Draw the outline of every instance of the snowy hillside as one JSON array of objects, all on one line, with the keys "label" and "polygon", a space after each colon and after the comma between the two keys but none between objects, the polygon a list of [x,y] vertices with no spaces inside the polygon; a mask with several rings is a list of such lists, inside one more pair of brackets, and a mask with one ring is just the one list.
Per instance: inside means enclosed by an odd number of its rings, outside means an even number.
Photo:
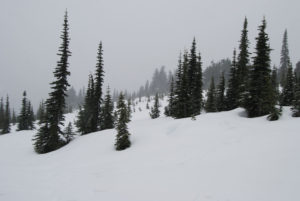
[{"label": "snowy hillside", "polygon": [[[151,121],[145,101],[136,106],[129,128],[131,135],[132,146],[128,149],[118,152],[114,150],[115,130],[107,130],[78,137],[68,145],[56,151],[42,155],[38,155],[34,152],[31,140],[36,131],[24,131],[0,136],[0,201],[7,201],[300,201],[299,189],[300,185],[300,135],[299,130],[300,118],[292,118],[288,107],[284,108],[283,115],[279,121],[269,122],[265,117],[246,119],[242,108],[227,112],[202,114],[194,121],[189,118],[177,120],[166,117],[161,117]],[[67,114],[67,121],[73,121],[76,114]]]}]

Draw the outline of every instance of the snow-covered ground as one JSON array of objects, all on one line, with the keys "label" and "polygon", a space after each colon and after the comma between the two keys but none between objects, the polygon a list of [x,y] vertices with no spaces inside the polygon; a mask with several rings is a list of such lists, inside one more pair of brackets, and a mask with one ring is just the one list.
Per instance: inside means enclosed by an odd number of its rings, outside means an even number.
[{"label": "snow-covered ground", "polygon": [[[189,118],[176,120],[164,116],[151,121],[145,100],[136,106],[129,128],[131,135],[132,147],[124,151],[114,151],[115,130],[108,130],[78,137],[68,145],[51,153],[39,155],[33,151],[32,138],[36,131],[22,131],[0,136],[0,201],[300,201],[300,118],[292,118],[288,107],[283,109],[283,115],[279,121],[270,122],[264,117],[248,119],[244,117],[243,108],[227,112],[202,114],[194,121]],[[66,120],[74,122],[75,114],[68,114]]]}]

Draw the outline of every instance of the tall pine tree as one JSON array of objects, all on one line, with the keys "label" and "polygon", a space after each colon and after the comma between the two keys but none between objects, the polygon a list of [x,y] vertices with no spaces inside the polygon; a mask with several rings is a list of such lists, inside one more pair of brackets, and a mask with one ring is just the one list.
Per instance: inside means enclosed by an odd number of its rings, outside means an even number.
[{"label": "tall pine tree", "polygon": [[253,63],[253,67],[250,74],[249,93],[249,97],[246,104],[246,108],[249,117],[256,117],[268,114],[274,110],[275,101],[274,96],[274,91],[272,88],[271,76],[270,61],[270,54],[271,50],[269,46],[269,39],[268,35],[265,31],[266,27],[266,22],[265,17],[259,27],[259,33],[256,39],[257,43],[256,44],[256,50],[254,59]]},{"label": "tall pine tree", "polygon": [[154,101],[154,104],[152,108],[151,106],[150,117],[153,119],[157,118],[161,115],[160,114],[159,106],[160,108],[159,101],[158,93],[156,93]]},{"label": "tall pine tree", "polygon": [[129,138],[130,134],[128,131],[127,120],[127,107],[124,100],[124,96],[122,92],[121,91],[117,105],[117,115],[118,117],[116,125],[117,134],[116,139],[115,146],[116,150],[123,150],[131,146],[131,143]]},{"label": "tall pine tree", "polygon": [[216,92],[216,105],[217,111],[224,111],[226,109],[225,96],[225,81],[224,72],[222,72],[222,76],[221,74],[219,81],[220,79]]},{"label": "tall pine tree", "polygon": [[5,112],[3,99],[1,96],[0,103],[0,129],[1,131],[3,127],[3,123],[5,118]]},{"label": "tall pine tree", "polygon": [[4,120],[3,123],[2,132],[0,133],[5,134],[6,134],[10,132],[11,128],[10,127],[10,112],[9,101],[9,97],[7,96],[5,108]]},{"label": "tall pine tree", "polygon": [[285,85],[286,78],[288,69],[290,65],[290,61],[288,45],[288,41],[287,30],[285,30],[283,37],[282,47],[281,52],[280,64],[279,73],[279,77],[281,86],[284,87]]},{"label": "tall pine tree", "polygon": [[111,129],[114,128],[114,120],[113,113],[114,107],[110,93],[110,90],[108,86],[107,88],[106,95],[105,97],[103,106],[101,112],[101,130],[107,129]]},{"label": "tall pine tree", "polygon": [[[95,87],[94,94],[94,104],[95,108],[93,112],[94,114],[95,122],[93,123],[96,123],[96,130],[92,130],[95,131],[100,129],[100,118],[102,99],[102,88],[104,80],[103,58],[103,54],[102,43],[101,41],[98,48],[97,62],[96,67],[95,80],[95,84],[94,89]],[[95,127],[94,125],[93,127]]]},{"label": "tall pine tree", "polygon": [[67,78],[70,74],[68,70],[69,64],[68,60],[72,53],[69,50],[69,44],[70,40],[69,36],[69,32],[68,15],[66,10],[64,18],[63,29],[61,36],[62,43],[59,49],[58,57],[59,55],[61,59],[57,62],[57,66],[54,71],[54,75],[56,80],[51,83],[52,87],[52,92],[50,92],[49,97],[46,102],[46,112],[45,123],[42,124],[38,132],[33,140],[34,140],[35,151],[38,153],[45,153],[53,151],[63,146],[66,142],[62,140],[61,135],[65,135],[61,129],[61,126],[63,126],[64,117],[63,113],[66,105],[65,100],[67,88],[69,85]]},{"label": "tall pine tree", "polygon": [[290,65],[287,70],[286,75],[285,82],[284,80],[284,85],[281,96],[281,105],[284,106],[288,106],[292,105],[293,100],[294,96],[294,86],[295,82],[293,70],[291,65]]},{"label": "tall pine tree", "polygon": [[244,106],[246,95],[247,97],[247,92],[248,84],[249,76],[248,78],[249,71],[248,66],[249,68],[249,50],[248,52],[249,44],[248,35],[247,24],[248,26],[247,18],[245,18],[239,47],[239,54],[237,58],[236,68],[237,80],[237,85],[234,87],[237,87],[237,98],[238,106]]},{"label": "tall pine tree", "polygon": [[237,89],[238,83],[237,67],[236,60],[236,51],[234,48],[233,55],[233,59],[230,71],[230,77],[228,83],[228,88],[226,94],[226,108],[227,110],[231,110],[237,108],[238,106],[238,87]]},{"label": "tall pine tree", "polygon": [[206,113],[207,112],[215,112],[217,111],[216,102],[216,94],[215,90],[214,77],[212,77],[211,80],[210,87],[207,93],[207,100],[205,106]]}]

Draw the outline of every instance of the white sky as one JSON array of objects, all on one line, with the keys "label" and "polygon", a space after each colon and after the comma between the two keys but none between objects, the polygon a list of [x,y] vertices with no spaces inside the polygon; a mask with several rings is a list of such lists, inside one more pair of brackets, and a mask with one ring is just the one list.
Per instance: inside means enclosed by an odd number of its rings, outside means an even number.
[{"label": "white sky", "polygon": [[233,47],[238,47],[244,16],[248,17],[251,52],[255,44],[255,38],[257,34],[257,28],[261,23],[262,17],[266,16],[272,51],[272,63],[278,66],[282,39],[284,29],[288,28],[288,35],[290,54],[293,65],[300,59],[300,37],[299,16],[300,1],[294,0],[251,0],[247,1],[239,0],[166,0],[81,0],[1,0],[0,15],[0,97],[9,94],[12,104],[17,108],[21,103],[22,91],[26,89],[36,109],[39,99],[46,98],[50,90],[49,84],[53,78],[53,71],[56,65],[58,48],[61,42],[59,38],[62,27],[64,11],[67,7],[69,13],[70,33],[71,40],[70,47],[73,54],[70,58],[70,66],[71,76],[68,81],[77,89],[87,84],[88,74],[95,69],[97,49],[100,39],[103,43],[105,68],[105,82],[113,88],[135,90],[148,79],[150,79],[155,68],[165,65],[167,69],[175,69],[179,52],[185,48],[189,48],[195,35],[197,42],[197,46],[201,53],[205,68],[213,60],[217,61],[232,56]]}]

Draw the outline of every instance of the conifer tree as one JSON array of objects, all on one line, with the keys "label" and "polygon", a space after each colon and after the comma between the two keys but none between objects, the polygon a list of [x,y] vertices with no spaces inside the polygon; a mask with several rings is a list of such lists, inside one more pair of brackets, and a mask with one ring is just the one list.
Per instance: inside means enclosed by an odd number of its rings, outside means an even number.
[{"label": "conifer tree", "polygon": [[250,76],[249,91],[249,97],[247,101],[246,108],[249,117],[256,117],[268,114],[274,109],[275,101],[274,95],[274,91],[272,88],[271,76],[270,61],[270,52],[271,50],[269,46],[269,39],[268,35],[265,31],[266,27],[266,21],[267,20],[263,19],[262,23],[259,27],[259,33],[256,39],[257,42],[255,50],[256,49],[253,65]]},{"label": "conifer tree", "polygon": [[249,44],[248,35],[247,24],[248,26],[247,18],[245,18],[242,32],[241,37],[239,49],[239,55],[238,55],[236,64],[237,84],[235,87],[237,87],[237,96],[238,106],[244,106],[246,95],[247,93],[248,83],[249,77],[248,79],[249,69],[248,70],[249,62],[249,50],[248,52]]},{"label": "conifer tree", "polygon": [[35,121],[33,109],[31,105],[31,103],[32,102],[28,101],[26,112],[27,112],[27,120],[28,130],[33,130],[35,128],[34,125],[34,119]]},{"label": "conifer tree", "polygon": [[30,129],[28,123],[29,123],[28,118],[29,116],[27,108],[28,110],[28,101],[26,95],[27,95],[25,90],[23,93],[23,95],[22,104],[20,113],[18,117],[18,131],[24,130],[28,130]]},{"label": "conifer tree", "polygon": [[107,129],[111,129],[114,128],[114,121],[113,112],[114,106],[111,98],[110,91],[109,87],[107,87],[106,95],[104,100],[104,104],[102,108],[101,115],[101,130]]},{"label": "conifer tree", "polygon": [[291,106],[293,101],[294,95],[294,76],[292,66],[290,65],[287,70],[286,74],[286,78],[284,82],[285,83],[283,88],[281,100],[281,105],[284,106]]},{"label": "conifer tree", "polygon": [[186,105],[189,107],[187,116],[194,116],[200,114],[201,107],[202,101],[202,79],[201,58],[200,53],[198,57],[196,51],[196,42],[194,37],[192,44],[192,48],[191,46],[189,57],[187,69],[187,83],[188,97],[187,97],[190,102],[191,103]]},{"label": "conifer tree", "polygon": [[116,127],[117,133],[115,145],[116,150],[123,150],[131,146],[131,143],[129,138],[130,134],[128,131],[127,122],[127,107],[124,100],[124,96],[122,92],[121,91],[117,105],[117,113],[118,117]]},{"label": "conifer tree", "polygon": [[225,98],[225,81],[224,72],[222,72],[222,76],[221,74],[219,81],[220,79],[216,92],[216,105],[217,111],[224,111],[226,109]]},{"label": "conifer tree", "polygon": [[67,142],[64,142],[60,136],[63,135],[63,131],[61,131],[61,126],[63,126],[64,117],[65,101],[67,87],[70,86],[66,78],[71,74],[68,70],[69,65],[68,60],[69,56],[71,56],[71,52],[69,50],[69,44],[70,40],[69,35],[69,28],[67,10],[64,17],[63,30],[61,35],[62,43],[59,49],[58,57],[59,55],[61,59],[57,62],[57,66],[54,71],[54,75],[56,80],[51,83],[52,87],[52,92],[49,93],[49,97],[46,102],[46,108],[45,123],[42,124],[38,132],[33,140],[34,140],[35,151],[38,153],[45,153],[53,151],[63,146]]},{"label": "conifer tree", "polygon": [[67,127],[65,128],[64,132],[64,136],[66,140],[66,143],[68,143],[74,139],[75,134],[73,130],[73,127],[71,122],[69,122]]},{"label": "conifer tree", "polygon": [[94,80],[92,75],[90,73],[89,78],[88,86],[87,90],[84,103],[83,108],[80,108],[80,110],[78,114],[78,119],[76,125],[78,129],[78,133],[79,131],[82,135],[87,134],[93,132],[95,132],[97,129],[96,119],[94,115],[95,115],[94,111],[95,107],[94,88]]},{"label": "conifer tree", "polygon": [[160,113],[159,106],[160,108],[159,101],[158,93],[156,93],[153,107],[151,107],[150,116],[152,119],[158,118],[160,115]]},{"label": "conifer tree", "polygon": [[280,83],[283,88],[285,85],[286,78],[288,69],[290,65],[290,61],[288,45],[288,41],[287,30],[285,30],[283,38],[281,53],[280,63],[279,74]]},{"label": "conifer tree", "polygon": [[132,106],[131,101],[130,97],[127,101],[127,122],[128,124],[131,120],[132,114],[131,104]]},{"label": "conifer tree", "polygon": [[14,126],[17,122],[17,119],[14,108],[13,110],[12,115],[12,120],[11,121]]},{"label": "conifer tree", "polygon": [[217,111],[216,102],[216,94],[215,90],[214,77],[212,77],[211,80],[210,87],[207,94],[207,99],[205,107],[206,112],[215,112]]},{"label": "conifer tree", "polygon": [[0,103],[0,129],[1,131],[3,127],[3,123],[5,118],[5,111],[4,106],[3,99],[1,96]]},{"label": "conifer tree", "polygon": [[40,124],[42,120],[45,116],[45,105],[43,101],[41,101],[39,105],[39,107],[37,111],[36,119],[39,120],[39,124]]},{"label": "conifer tree", "polygon": [[168,101],[169,105],[168,103],[167,110],[169,110],[165,113],[166,115],[167,116],[174,116],[175,111],[173,110],[175,110],[174,99],[174,80],[172,75],[170,85],[170,91]]},{"label": "conifer tree", "polygon": [[[95,126],[93,126],[93,132],[99,130],[100,130],[100,118],[102,99],[102,88],[104,80],[103,58],[103,54],[102,43],[101,41],[98,48],[97,62],[96,67],[94,92],[94,104],[95,108],[93,111],[94,120],[96,124],[96,128]],[[94,130],[95,127],[96,129]]]},{"label": "conifer tree", "polygon": [[226,106],[227,110],[231,110],[237,108],[238,106],[238,91],[237,87],[238,83],[237,69],[236,58],[236,51],[234,48],[233,54],[233,58],[232,65],[230,71],[230,78],[228,82],[228,87],[226,95]]},{"label": "conifer tree", "polygon": [[6,134],[10,132],[10,114],[9,101],[9,97],[7,96],[5,108],[4,120],[3,123],[2,132],[0,133],[5,134]]},{"label": "conifer tree", "polygon": [[298,78],[296,83],[294,96],[292,104],[292,109],[291,107],[292,112],[292,116],[295,117],[300,117],[300,81]]},{"label": "conifer tree", "polygon": [[276,66],[274,66],[272,70],[271,77],[272,87],[274,91],[275,99],[276,103],[278,102],[279,98],[279,90],[278,77],[277,79],[278,72]]}]

